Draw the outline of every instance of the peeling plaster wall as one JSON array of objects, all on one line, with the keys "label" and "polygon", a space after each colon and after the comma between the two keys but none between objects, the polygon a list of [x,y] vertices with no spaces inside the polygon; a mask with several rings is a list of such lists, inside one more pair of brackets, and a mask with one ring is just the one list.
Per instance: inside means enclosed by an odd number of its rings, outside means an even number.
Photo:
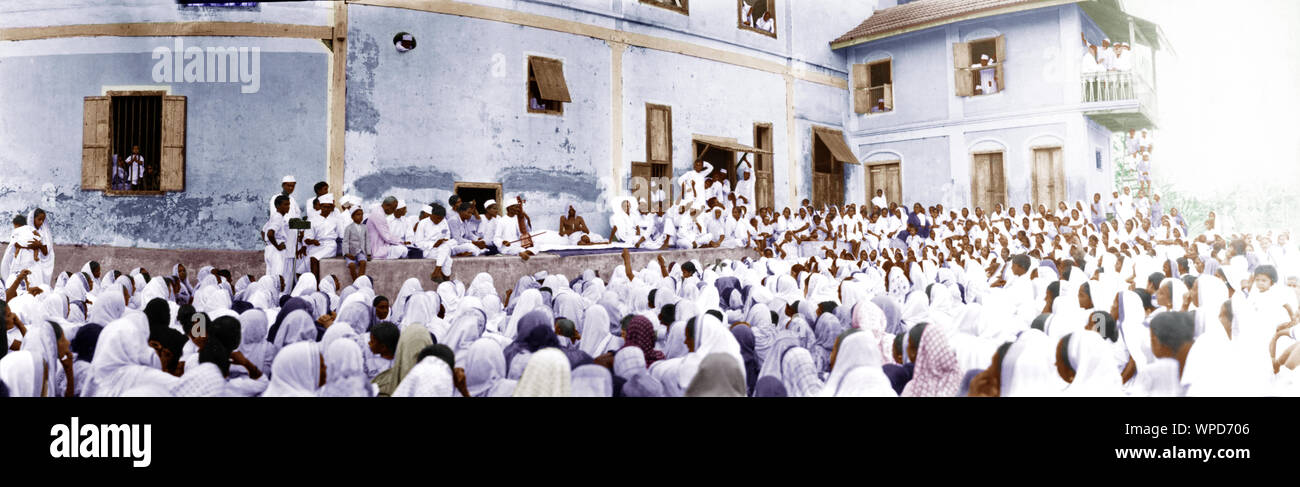
[{"label": "peeling plaster wall", "polygon": [[[462,17],[389,8],[354,5],[350,7],[345,180],[349,190],[371,202],[389,194],[412,202],[445,204],[455,182],[501,182],[507,200],[521,193],[529,200],[528,211],[537,229],[553,227],[570,203],[587,218],[593,232],[602,232],[599,215],[606,206],[600,198],[607,189],[610,168],[609,115],[611,81],[609,48],[603,40]],[[527,59],[529,55],[561,59],[572,103],[565,103],[563,116],[528,113],[526,95]],[[415,36],[418,48],[401,54],[394,49],[391,38],[401,31]]]},{"label": "peeling plaster wall", "polygon": [[[11,42],[0,47],[0,158],[0,213],[7,223],[12,214],[40,207],[47,211],[57,243],[164,248],[261,249],[257,234],[266,220],[269,201],[284,174],[294,174],[301,183],[296,194],[302,203],[313,182],[326,178],[328,54],[323,45],[316,40],[186,37],[185,47],[260,47],[260,84],[258,93],[242,94],[239,83],[154,83],[152,49],[159,46],[175,47],[173,38],[113,38],[99,37]],[[126,86],[169,87],[171,94],[187,96],[186,190],[159,196],[110,196],[80,189],[84,96],[100,96],[106,88]]]},{"label": "peeling plaster wall", "polygon": [[[622,143],[617,182],[611,164],[611,50],[604,40],[486,20],[391,8],[350,5],[349,32],[345,189],[371,201],[389,195],[415,202],[445,202],[455,182],[501,182],[507,200],[523,192],[536,229],[553,228],[571,203],[595,233],[607,234],[612,195],[627,195],[630,162],[646,161],[646,103],[672,106],[673,175],[685,173],[693,160],[692,134],[732,137],[745,144],[753,144],[754,123],[771,123],[773,135],[774,198],[779,205],[789,201],[789,144],[796,144],[801,198],[809,196],[811,123],[842,128],[847,91],[800,80],[795,83],[796,140],[788,140],[784,76],[632,45],[622,53]],[[691,17],[632,2],[614,3],[611,10],[592,3],[562,8],[539,2],[518,2],[518,9],[719,48],[801,66],[804,62],[770,54],[808,51],[813,60],[843,68],[843,58],[822,41],[821,53],[803,38],[839,35],[824,25],[809,27],[819,33],[775,40],[748,32],[735,33],[734,13],[728,16],[712,2],[693,5]],[[572,102],[564,104],[564,116],[533,114],[526,111],[526,61],[528,54],[561,59]],[[401,31],[415,35],[417,49],[400,54],[392,46],[392,37]],[[727,43],[751,42],[753,51]],[[608,16],[629,18],[614,25]]]}]

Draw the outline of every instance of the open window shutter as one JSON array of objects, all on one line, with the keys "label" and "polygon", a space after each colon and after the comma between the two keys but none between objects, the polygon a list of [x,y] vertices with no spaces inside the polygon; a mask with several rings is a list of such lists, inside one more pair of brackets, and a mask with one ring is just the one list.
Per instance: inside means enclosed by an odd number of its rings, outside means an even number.
[{"label": "open window shutter", "polygon": [[651,107],[648,111],[648,118],[647,122],[649,131],[648,144],[648,156],[649,162],[657,162],[670,163],[671,143],[670,134],[671,126],[669,111],[656,107]]},{"label": "open window shutter", "polygon": [[995,76],[997,91],[1000,92],[1004,90],[1005,88],[1004,63],[998,62],[995,67]]},{"label": "open window shutter", "polygon": [[183,191],[185,183],[185,152],[186,130],[186,96],[165,96],[163,100],[162,121],[163,140],[162,144],[161,171],[159,189],[163,191]]},{"label": "open window shutter", "polygon": [[892,110],[893,106],[893,99],[892,84],[885,84],[883,88],[883,98],[884,102],[885,110]]},{"label": "open window shutter", "polygon": [[861,114],[868,113],[870,109],[870,98],[869,94],[870,82],[870,71],[868,65],[864,64],[854,64],[852,69],[853,85],[854,106],[856,114]]},{"label": "open window shutter", "polygon": [[995,54],[996,58],[994,61],[998,64],[1005,63],[1007,54],[1006,55],[1005,35],[1000,35],[995,38]]},{"label": "open window shutter", "polygon": [[109,154],[110,138],[109,129],[110,107],[110,98],[106,96],[89,96],[84,98],[83,105],[83,148],[81,190],[104,190],[109,189],[110,160]]},{"label": "open window shutter", "polygon": [[533,69],[541,97],[546,100],[560,102],[571,102],[571,98],[567,88],[567,84],[563,74],[563,65],[557,60],[538,58],[530,58],[530,63]]},{"label": "open window shutter", "polygon": [[956,87],[955,91],[957,96],[974,96],[974,83],[970,68],[971,62],[970,46],[966,43],[956,43],[952,46],[954,51],[953,58],[954,62]]}]

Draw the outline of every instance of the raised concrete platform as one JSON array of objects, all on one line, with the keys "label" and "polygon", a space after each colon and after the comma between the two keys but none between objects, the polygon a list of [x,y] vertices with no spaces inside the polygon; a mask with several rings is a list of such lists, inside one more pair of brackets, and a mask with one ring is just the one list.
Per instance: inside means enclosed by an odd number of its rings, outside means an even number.
[{"label": "raised concrete platform", "polygon": [[[192,274],[205,265],[231,270],[237,280],[241,275],[260,276],[266,272],[262,251],[148,249],[98,246],[55,246],[56,272],[75,272],[88,261],[98,261],[103,268],[127,272],[139,266],[156,275],[170,275],[172,266],[182,262]],[[623,263],[619,250],[606,253],[563,256],[543,253],[523,262],[517,257],[502,256],[453,258],[453,277],[467,284],[480,272],[491,273],[500,295],[513,288],[520,277],[544,270],[552,274],[562,274],[571,279],[591,268],[607,281],[614,268]],[[403,259],[368,262],[367,273],[374,281],[378,294],[395,297],[405,279],[412,277],[420,278],[426,291],[435,287],[428,277],[435,267],[431,260]],[[738,259],[755,254],[750,249],[705,249],[701,250],[649,251],[630,253],[634,268],[642,268],[663,254],[669,263],[696,259],[706,264],[725,259]],[[322,274],[337,276],[344,287],[351,282],[343,258],[323,260],[321,267]]]}]

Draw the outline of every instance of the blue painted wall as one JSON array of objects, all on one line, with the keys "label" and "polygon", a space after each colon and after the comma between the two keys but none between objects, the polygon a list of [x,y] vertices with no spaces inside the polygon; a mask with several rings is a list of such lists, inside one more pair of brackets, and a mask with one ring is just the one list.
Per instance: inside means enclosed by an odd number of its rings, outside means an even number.
[{"label": "blue painted wall", "polygon": [[[1016,111],[1058,106],[1064,103],[1064,86],[1067,80],[1061,43],[1060,6],[982,19],[955,24],[962,42],[997,34],[1005,35],[1007,55],[1004,66],[1005,78],[1003,92],[985,96],[963,97],[965,117],[976,117],[1010,111]],[[946,45],[947,55],[951,56],[951,45]],[[1069,60],[1077,63],[1077,56],[1070,55]],[[1071,85],[1078,85],[1074,78],[1068,78]]]},{"label": "blue painted wall", "polygon": [[[622,144],[617,171],[613,165],[611,108],[613,79],[610,47],[603,41],[583,36],[459,16],[350,4],[345,183],[349,191],[371,200],[390,194],[414,202],[445,201],[456,182],[501,182],[508,198],[523,192],[536,228],[552,227],[570,204],[586,217],[593,232],[607,233],[612,195],[626,195],[631,162],[646,161],[646,103],[671,106],[674,176],[687,171],[693,159],[693,134],[736,138],[741,143],[752,144],[754,123],[771,123],[773,135],[774,196],[779,205],[795,196],[789,194],[790,168],[788,144],[796,143],[797,198],[809,197],[811,124],[843,127],[846,90],[800,81],[795,82],[796,141],[788,141],[785,81],[783,75],[647,48],[627,47],[622,56]],[[832,5],[795,16],[794,25],[778,16],[778,39],[736,29],[734,2],[695,2],[689,16],[630,0],[610,2],[474,2],[696,44],[799,67],[808,71],[843,76],[844,56],[829,49],[828,41],[869,14],[869,5]],[[531,114],[525,110],[526,62],[528,54],[561,59],[572,102],[565,105],[563,116]],[[397,53],[390,41],[397,32],[413,33],[419,46],[411,52]],[[800,21],[817,33],[791,38]]]},{"label": "blue painted wall", "polygon": [[[369,201],[389,195],[420,203],[445,202],[455,182],[501,182],[508,198],[523,192],[530,201],[528,211],[536,226],[552,226],[570,202],[583,214],[605,210],[599,199],[608,186],[609,162],[610,59],[608,45],[597,39],[489,21],[398,9],[352,5],[350,11],[345,182],[351,191]],[[527,55],[561,59],[572,103],[565,103],[563,116],[528,113],[526,95]],[[417,49],[400,54],[392,46],[392,36],[404,30],[417,38]],[[598,232],[596,218],[588,217],[592,230]]]},{"label": "blue painted wall", "polygon": [[870,114],[855,114],[851,99],[846,100],[845,109],[854,120],[858,130],[877,130],[902,125],[943,120],[949,117],[949,99],[954,97],[949,89],[953,69],[945,50],[951,50],[943,27],[884,39],[852,48],[851,63],[858,64],[887,58],[892,59],[894,86],[894,110],[890,112]]},{"label": "blue painted wall", "polygon": [[[95,39],[28,40],[4,45],[0,56],[0,148],[0,167],[5,175],[0,181],[0,213],[6,216],[38,206],[47,210],[57,243],[179,248],[260,249],[257,234],[267,215],[267,202],[284,174],[295,174],[300,182],[299,199],[309,192],[311,182],[325,179],[327,54],[319,41],[203,38],[186,38],[184,45],[202,47],[257,46],[261,48],[260,90],[253,94],[242,94],[238,83],[154,83],[152,48],[173,45],[171,38]],[[83,97],[102,95],[105,88],[124,87],[170,87],[171,94],[187,96],[186,191],[157,196],[104,196],[101,192],[80,190]]]},{"label": "blue painted wall", "polygon": [[[950,185],[951,174],[948,162],[949,158],[949,138],[944,136],[914,139],[858,146],[858,154],[869,162],[896,160],[900,162],[902,194],[902,203],[909,207],[918,201],[927,206],[942,202],[946,207],[953,204],[946,196],[952,188],[944,185]],[[859,174],[856,178],[860,186],[865,185],[864,175]],[[865,196],[865,190],[861,193]]]},{"label": "blue painted wall", "polygon": [[[1003,150],[1009,203],[1021,204],[1030,197],[1032,147],[1053,143],[1064,147],[1068,199],[1083,199],[1095,192],[1108,192],[1113,172],[1110,166],[1109,131],[1084,116],[1078,104],[1078,60],[1081,50],[1078,34],[1082,30],[1092,37],[1099,35],[1094,23],[1073,4],[949,24],[846,48],[850,63],[863,63],[885,58],[893,58],[895,109],[885,114],[853,115],[851,99],[845,102],[860,158],[882,160],[891,156],[880,152],[892,151],[902,156],[904,201],[967,205],[970,201],[970,154],[977,143],[985,150],[992,144]],[[992,96],[955,97],[952,44],[1000,35],[1006,38],[1005,90]],[[1103,169],[1096,169],[1095,154],[1102,151]]]}]

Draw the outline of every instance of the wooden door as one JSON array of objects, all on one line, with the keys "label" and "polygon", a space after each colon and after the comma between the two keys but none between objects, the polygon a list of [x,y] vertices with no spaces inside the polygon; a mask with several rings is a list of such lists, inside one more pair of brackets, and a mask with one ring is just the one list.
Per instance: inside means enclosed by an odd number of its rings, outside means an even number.
[{"label": "wooden door", "polygon": [[982,208],[986,211],[991,211],[998,204],[1005,204],[1006,194],[1002,153],[983,153],[973,155],[971,179],[972,189],[972,199],[975,206]]},{"label": "wooden door", "polygon": [[1063,152],[1061,148],[1043,148],[1034,150],[1032,182],[1033,186],[1031,192],[1033,196],[1034,205],[1044,205],[1050,208],[1055,208],[1058,203],[1066,200],[1066,195],[1063,170]]},{"label": "wooden door", "polygon": [[[752,158],[755,171],[755,203],[758,208],[774,208],[773,161],[772,154],[754,154]],[[770,124],[755,125],[755,135],[754,139],[756,148],[768,151],[772,151],[772,132]]]},{"label": "wooden door", "polygon": [[843,162],[835,161],[827,145],[814,135],[813,140],[813,172],[812,200],[814,205],[820,209],[824,205],[839,205],[843,204],[844,191]]},{"label": "wooden door", "polygon": [[877,190],[882,191],[887,201],[896,202],[902,205],[901,196],[901,173],[899,163],[888,163],[869,166],[867,174],[868,178],[867,184],[868,192],[867,197],[868,201],[876,197]]}]

